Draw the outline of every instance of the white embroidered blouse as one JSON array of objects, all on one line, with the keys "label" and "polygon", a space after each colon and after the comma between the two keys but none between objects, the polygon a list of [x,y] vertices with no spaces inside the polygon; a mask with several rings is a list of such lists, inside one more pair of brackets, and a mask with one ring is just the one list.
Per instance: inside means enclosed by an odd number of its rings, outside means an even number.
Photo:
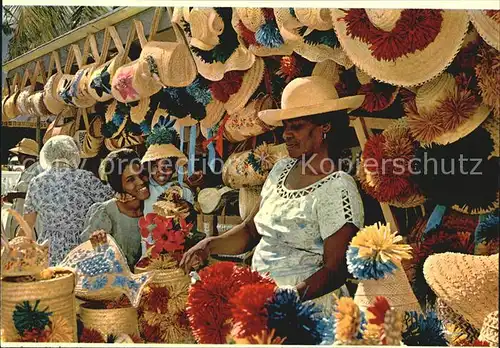
[{"label": "white embroidered blouse", "polygon": [[[323,257],[323,246],[324,240],[335,233],[347,223],[351,223],[359,228],[363,227],[364,219],[363,204],[354,179],[347,173],[340,171],[331,174],[311,185],[302,189],[294,190],[286,188],[284,184],[289,173],[298,160],[287,158],[276,163],[269,175],[262,189],[260,209],[254,220],[258,232],[262,237],[255,250],[252,262],[252,268],[262,273],[268,272],[273,279],[280,285],[295,285],[311,276],[322,267]],[[315,302],[322,304],[327,312],[331,311],[332,294],[319,298]]]}]

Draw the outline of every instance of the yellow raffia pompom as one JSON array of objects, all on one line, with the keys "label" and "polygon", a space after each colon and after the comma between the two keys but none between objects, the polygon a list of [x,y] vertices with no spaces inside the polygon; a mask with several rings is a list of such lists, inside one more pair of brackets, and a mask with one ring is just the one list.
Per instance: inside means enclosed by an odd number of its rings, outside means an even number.
[{"label": "yellow raffia pompom", "polygon": [[367,227],[366,227],[359,231],[356,236],[352,239],[351,246],[358,248],[358,252],[360,257],[368,259],[374,259],[385,263],[389,261],[397,262],[403,259],[411,259],[411,246],[404,244],[396,244],[402,241],[402,237],[397,235],[397,232],[391,234],[390,224],[385,225],[378,223]]},{"label": "yellow raffia pompom", "polygon": [[338,300],[335,312],[336,326],[336,339],[342,341],[349,341],[353,339],[358,332],[361,320],[361,314],[359,308],[352,298],[348,297],[343,297]]},{"label": "yellow raffia pompom", "polygon": [[73,332],[69,324],[65,318],[58,316],[54,316],[56,317],[51,318],[51,333],[48,340],[50,342],[73,342]]}]

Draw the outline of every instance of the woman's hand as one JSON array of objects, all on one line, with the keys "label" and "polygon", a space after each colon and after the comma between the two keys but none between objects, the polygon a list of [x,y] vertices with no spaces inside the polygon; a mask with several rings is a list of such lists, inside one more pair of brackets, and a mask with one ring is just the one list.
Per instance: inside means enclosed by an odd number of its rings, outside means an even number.
[{"label": "woman's hand", "polygon": [[180,262],[179,266],[184,269],[185,273],[188,275],[191,270],[196,268],[202,265],[208,258],[210,254],[210,249],[209,245],[212,238],[206,238],[198,243],[186,252],[183,256]]},{"label": "woman's hand", "polygon": [[103,230],[98,230],[94,232],[93,232],[89,239],[91,242],[93,248],[95,248],[100,245],[107,243],[107,233]]}]

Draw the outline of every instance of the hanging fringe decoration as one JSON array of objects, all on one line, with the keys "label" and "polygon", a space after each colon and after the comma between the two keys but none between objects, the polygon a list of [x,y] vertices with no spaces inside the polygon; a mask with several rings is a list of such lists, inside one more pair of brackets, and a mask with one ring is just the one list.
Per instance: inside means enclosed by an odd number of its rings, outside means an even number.
[{"label": "hanging fringe decoration", "polygon": [[262,11],[265,19],[265,23],[259,28],[255,34],[255,38],[258,43],[265,47],[272,48],[279,48],[284,44],[284,40],[280,33],[278,26],[277,28],[276,20],[274,16],[274,10],[271,8],[263,8]]}]

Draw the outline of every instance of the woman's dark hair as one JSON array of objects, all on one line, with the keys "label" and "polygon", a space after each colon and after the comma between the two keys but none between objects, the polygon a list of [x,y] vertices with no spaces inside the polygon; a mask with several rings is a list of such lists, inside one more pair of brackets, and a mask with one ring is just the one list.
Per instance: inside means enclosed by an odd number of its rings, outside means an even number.
[{"label": "woman's dark hair", "polygon": [[343,153],[349,146],[351,136],[349,124],[350,122],[349,117],[346,110],[341,110],[337,111],[333,111],[314,115],[306,118],[314,124],[318,125],[331,124],[331,129],[326,135],[326,140],[328,144],[328,155],[332,160],[337,161],[341,158]]},{"label": "woman's dark hair", "polygon": [[108,154],[101,165],[106,177],[107,182],[115,192],[124,193],[124,190],[122,184],[122,176],[126,167],[131,164],[136,163],[141,165],[140,158],[138,153],[131,149],[126,148],[114,151]]}]

